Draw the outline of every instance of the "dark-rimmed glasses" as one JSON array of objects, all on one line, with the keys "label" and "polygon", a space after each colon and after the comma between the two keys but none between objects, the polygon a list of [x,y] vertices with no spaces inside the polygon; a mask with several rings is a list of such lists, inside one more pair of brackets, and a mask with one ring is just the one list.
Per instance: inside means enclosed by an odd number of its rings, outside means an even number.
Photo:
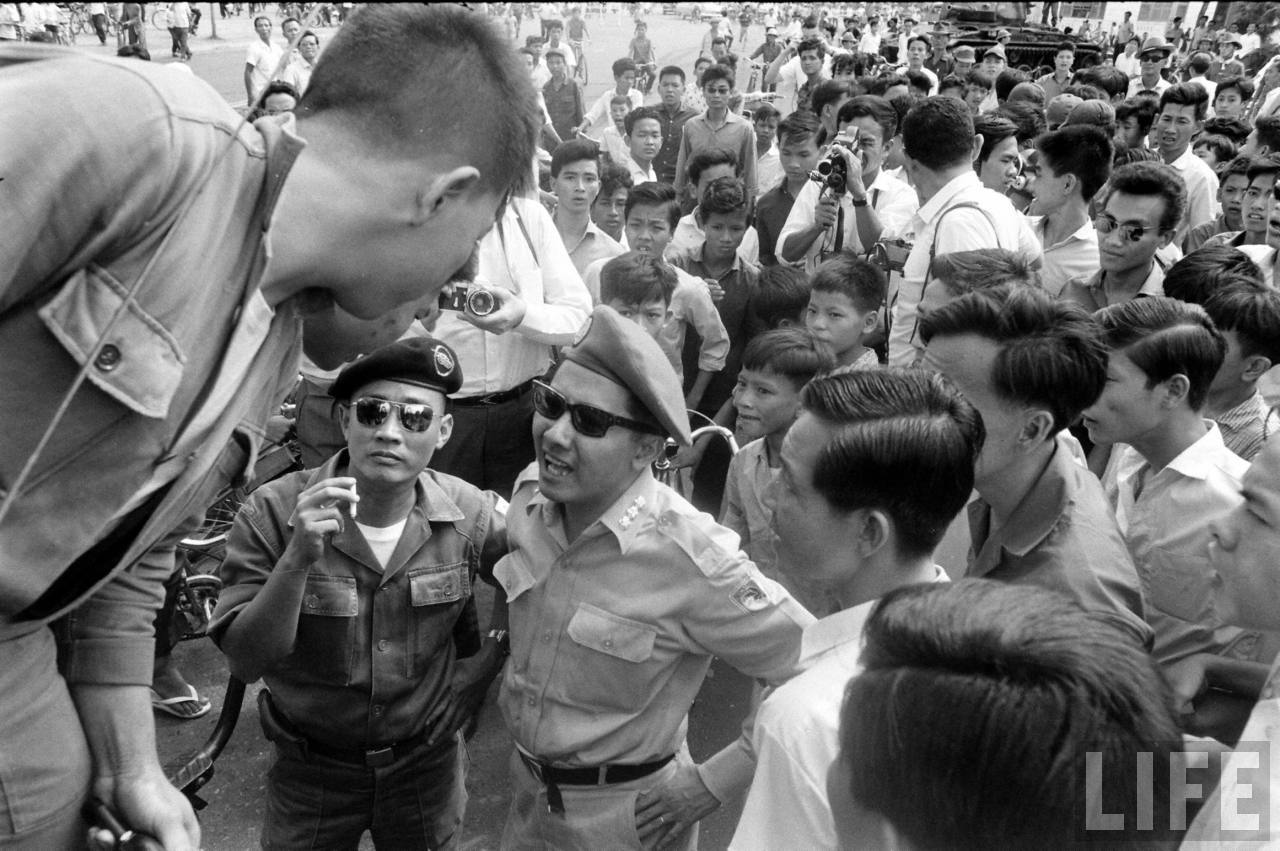
[{"label": "dark-rimmed glasses", "polygon": [[1127,223],[1121,224],[1113,217],[1105,213],[1101,213],[1092,220],[1097,232],[1103,235],[1109,234],[1118,228],[1123,239],[1130,242],[1139,242],[1147,233],[1159,229],[1146,226]]},{"label": "dark-rimmed glasses", "polygon": [[576,431],[584,436],[596,438],[603,437],[611,426],[618,425],[638,432],[663,436],[664,432],[656,426],[616,415],[592,406],[571,403],[561,394],[542,381],[535,380],[533,384],[533,406],[538,414],[552,421],[560,419],[567,411],[570,415],[572,425]]},{"label": "dark-rimmed glasses", "polygon": [[375,397],[362,397],[353,402],[357,420],[360,424],[370,427],[380,427],[395,409],[401,425],[406,431],[418,433],[428,431],[434,418],[434,410],[429,404],[407,403],[399,403]]}]

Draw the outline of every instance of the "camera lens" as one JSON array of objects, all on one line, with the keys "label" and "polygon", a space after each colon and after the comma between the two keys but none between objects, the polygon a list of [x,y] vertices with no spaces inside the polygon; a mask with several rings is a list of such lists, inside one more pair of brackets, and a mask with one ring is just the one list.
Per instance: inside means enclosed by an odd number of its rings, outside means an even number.
[{"label": "camera lens", "polygon": [[486,316],[495,311],[497,307],[497,302],[495,298],[489,291],[483,290],[476,290],[469,293],[467,297],[467,310],[474,315],[479,316]]}]

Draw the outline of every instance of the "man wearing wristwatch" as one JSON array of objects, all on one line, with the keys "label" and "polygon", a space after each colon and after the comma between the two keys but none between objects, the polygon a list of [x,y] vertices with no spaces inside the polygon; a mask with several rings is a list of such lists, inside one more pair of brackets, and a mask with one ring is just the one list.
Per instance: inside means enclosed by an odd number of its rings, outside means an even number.
[{"label": "man wearing wristwatch", "polygon": [[918,204],[915,191],[904,182],[885,173],[881,166],[893,145],[899,144],[897,111],[880,96],[862,95],[845,102],[838,114],[838,141],[827,148],[827,156],[841,156],[847,171],[846,190],[839,195],[822,184],[811,181],[799,193],[778,238],[776,255],[781,262],[803,266],[809,274],[827,257],[841,251],[852,251],[864,256],[879,239],[895,237],[906,227]]},{"label": "man wearing wristwatch", "polygon": [[508,654],[505,597],[497,593],[492,628],[477,654],[458,660],[453,636],[477,575],[486,576],[506,550],[505,503],[498,495],[426,468],[434,450],[448,439],[453,426],[445,395],[457,391],[463,379],[453,350],[434,338],[417,336],[383,347],[343,369],[330,393],[342,406],[346,446],[320,467],[287,476],[254,491],[234,523],[222,572],[225,585],[209,633],[228,656],[233,673],[247,682],[266,680],[258,704],[265,735],[276,747],[276,760],[268,777],[263,848],[355,847],[368,830],[379,847],[454,848],[466,805],[466,757],[460,731],[479,706]]}]

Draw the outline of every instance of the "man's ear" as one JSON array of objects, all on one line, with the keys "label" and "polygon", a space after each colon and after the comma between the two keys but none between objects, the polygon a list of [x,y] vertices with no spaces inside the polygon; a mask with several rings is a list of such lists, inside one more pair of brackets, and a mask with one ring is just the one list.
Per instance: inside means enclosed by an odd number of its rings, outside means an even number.
[{"label": "man's ear", "polygon": [[411,224],[415,226],[419,226],[440,215],[450,202],[458,200],[476,187],[480,180],[480,172],[474,166],[459,166],[448,171],[428,178],[426,183],[419,189]]},{"label": "man's ear", "polygon": [[1019,443],[1029,448],[1037,446],[1051,437],[1054,429],[1054,422],[1052,414],[1048,411],[1043,409],[1029,409],[1024,412],[1024,416],[1018,437]]},{"label": "man's ear", "polygon": [[975,133],[971,153],[971,161],[976,163],[978,161],[984,141],[985,141],[983,135],[979,133]]},{"label": "man's ear", "polygon": [[1161,382],[1162,397],[1161,401],[1162,407],[1168,410],[1175,408],[1180,404],[1186,402],[1190,389],[1190,384],[1188,376],[1178,373]]},{"label": "man's ear", "polygon": [[884,549],[893,539],[892,522],[884,512],[877,509],[870,509],[860,512],[863,516],[858,528],[857,544],[860,554],[864,559]]},{"label": "man's ear", "polygon": [[438,450],[446,445],[451,435],[454,422],[451,413],[445,413],[440,418],[438,436],[435,449]]},{"label": "man's ear", "polygon": [[1242,374],[1242,380],[1252,383],[1258,380],[1271,369],[1273,365],[1270,359],[1262,355],[1253,355],[1245,359],[1245,368]]},{"label": "man's ear", "polygon": [[868,334],[876,330],[879,323],[880,308],[877,309],[869,312],[863,316],[863,325],[862,330],[864,334]]}]

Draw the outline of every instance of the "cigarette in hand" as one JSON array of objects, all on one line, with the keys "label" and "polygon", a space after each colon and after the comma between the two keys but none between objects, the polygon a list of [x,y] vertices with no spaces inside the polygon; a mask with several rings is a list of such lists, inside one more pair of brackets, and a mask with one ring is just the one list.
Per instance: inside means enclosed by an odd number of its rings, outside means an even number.
[{"label": "cigarette in hand", "polygon": [[358,495],[356,489],[356,485],[354,481],[351,489],[352,499],[349,503],[349,516],[354,520],[357,515],[357,507]]}]

